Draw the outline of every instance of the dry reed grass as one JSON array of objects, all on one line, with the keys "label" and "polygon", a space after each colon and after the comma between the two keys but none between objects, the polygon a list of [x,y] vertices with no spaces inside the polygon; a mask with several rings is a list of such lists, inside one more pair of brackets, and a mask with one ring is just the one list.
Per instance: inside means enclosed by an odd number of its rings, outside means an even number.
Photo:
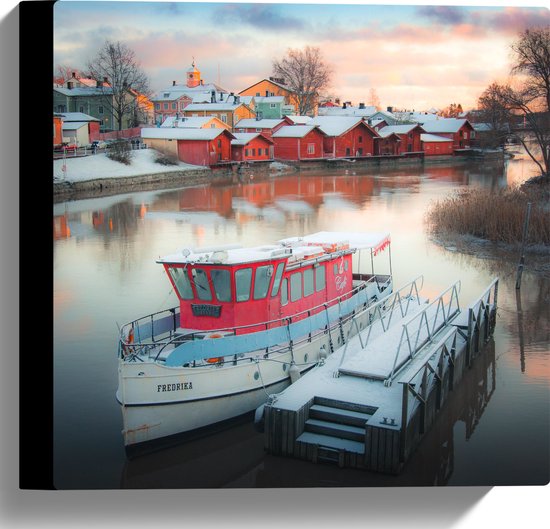
[{"label": "dry reed grass", "polygon": [[433,234],[450,234],[455,233],[477,237],[495,242],[508,244],[521,243],[525,216],[528,202],[532,204],[527,240],[528,245],[550,245],[550,204],[548,198],[548,189],[540,185],[532,185],[521,187],[512,187],[494,190],[470,188],[459,191],[447,198],[431,205],[426,217],[427,224]]}]

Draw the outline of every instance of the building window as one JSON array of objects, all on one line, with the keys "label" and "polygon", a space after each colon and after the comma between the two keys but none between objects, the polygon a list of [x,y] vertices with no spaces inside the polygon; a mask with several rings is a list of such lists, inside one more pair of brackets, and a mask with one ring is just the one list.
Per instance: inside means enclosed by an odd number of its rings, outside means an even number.
[{"label": "building window", "polygon": [[164,93],[163,96],[165,98],[169,98],[170,94],[168,93]]},{"label": "building window", "polygon": [[172,110],[177,110],[177,103],[172,103],[171,108],[172,106]]},{"label": "building window", "polygon": [[250,150],[246,149],[245,149],[244,153],[245,151],[245,156],[249,156],[249,151]]},{"label": "building window", "polygon": [[262,154],[262,149],[260,148],[258,148],[258,156],[261,156]]},{"label": "building window", "polygon": [[316,291],[318,292],[325,289],[326,283],[325,272],[325,268],[322,264],[315,269],[315,281]]},{"label": "building window", "polygon": [[308,144],[307,149],[307,153],[310,154],[314,154],[315,152],[315,144]]},{"label": "building window", "polygon": [[260,97],[260,92],[257,92],[256,95],[256,97]]},{"label": "building window", "polygon": [[270,108],[276,108],[276,104],[274,103],[270,103]]},{"label": "building window", "polygon": [[271,97],[275,96],[274,92],[270,92],[270,96],[273,96]]},{"label": "building window", "polygon": [[282,281],[281,286],[281,305],[285,306],[288,302],[288,281],[285,277]]},{"label": "building window", "polygon": [[304,271],[304,297],[311,295],[314,291],[314,275],[313,268],[309,268],[305,270]]},{"label": "building window", "polygon": [[103,114],[104,112],[104,108],[103,106],[99,106],[98,108],[98,112],[99,114]]},{"label": "building window", "polygon": [[468,135],[466,131],[464,131],[463,134],[463,138],[466,139],[468,138]]},{"label": "building window", "polygon": [[256,300],[266,298],[270,282],[270,279],[273,274],[273,265],[267,265],[265,266],[260,266],[256,269],[254,285],[254,293],[253,298]]},{"label": "building window", "polygon": [[223,123],[227,123],[227,114],[221,114],[220,118]]},{"label": "building window", "polygon": [[211,272],[211,276],[214,289],[218,301],[223,302],[231,302],[231,291],[230,274],[229,270],[221,269],[212,269]]},{"label": "building window", "polygon": [[194,282],[198,298],[202,300],[208,301],[212,301],[212,295],[208,278],[205,270],[198,268],[192,269],[192,274],[194,277]]},{"label": "building window", "polygon": [[168,110],[168,103],[163,103],[163,108],[164,110]]},{"label": "building window", "polygon": [[362,143],[362,136],[359,136],[358,139],[358,143]]},{"label": "building window", "polygon": [[243,268],[245,269],[240,269],[235,272],[236,301],[239,302],[244,301],[248,301],[250,294],[250,290],[252,274],[252,268]]},{"label": "building window", "polygon": [[256,132],[260,132],[261,134],[262,129],[260,128],[256,128],[255,130]]},{"label": "building window", "polygon": [[84,106],[79,106],[79,111],[80,113],[84,113]]},{"label": "building window", "polygon": [[217,144],[219,149],[220,147],[221,149],[222,143],[221,138],[220,140],[219,138]]},{"label": "building window", "polygon": [[255,148],[251,149],[251,152],[252,156],[255,156],[255,149],[253,149]]},{"label": "building window", "polygon": [[302,274],[299,272],[290,276],[290,288],[291,292],[290,297],[291,301],[294,302],[302,298]]},{"label": "building window", "polygon": [[160,110],[160,103],[155,103],[155,108],[156,110]]},{"label": "building window", "polygon": [[184,102],[180,102],[180,108],[182,111],[185,107],[185,103]]}]

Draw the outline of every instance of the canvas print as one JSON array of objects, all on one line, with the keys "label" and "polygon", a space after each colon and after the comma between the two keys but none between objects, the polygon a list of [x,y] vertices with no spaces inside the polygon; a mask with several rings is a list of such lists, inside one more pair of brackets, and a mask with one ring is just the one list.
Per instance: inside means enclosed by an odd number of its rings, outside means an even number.
[{"label": "canvas print", "polygon": [[544,7],[265,3],[117,2],[61,0],[54,5],[53,138],[54,484],[57,489],[171,489],[543,485],[549,482],[550,272],[550,12]]}]

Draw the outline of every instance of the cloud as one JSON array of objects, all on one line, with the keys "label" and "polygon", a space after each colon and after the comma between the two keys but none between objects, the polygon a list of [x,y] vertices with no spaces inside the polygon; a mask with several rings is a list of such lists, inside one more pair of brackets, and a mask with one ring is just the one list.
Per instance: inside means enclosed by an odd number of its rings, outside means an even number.
[{"label": "cloud", "polygon": [[430,19],[434,19],[436,22],[448,25],[454,25],[463,23],[466,17],[466,11],[458,7],[448,6],[424,6],[418,8],[417,13]]},{"label": "cloud", "polygon": [[232,25],[236,23],[243,23],[259,29],[276,31],[285,30],[303,29],[305,25],[304,21],[298,18],[286,16],[280,13],[277,7],[264,4],[243,5],[241,4],[224,4],[213,13],[212,18],[216,24],[222,23]]}]

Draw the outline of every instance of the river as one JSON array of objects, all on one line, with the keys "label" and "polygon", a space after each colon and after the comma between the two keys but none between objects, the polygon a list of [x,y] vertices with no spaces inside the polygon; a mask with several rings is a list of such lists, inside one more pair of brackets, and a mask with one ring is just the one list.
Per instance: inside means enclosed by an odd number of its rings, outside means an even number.
[{"label": "river", "polygon": [[[549,481],[550,279],[531,272],[527,263],[519,296],[515,289],[515,265],[475,255],[466,255],[431,242],[423,222],[430,203],[466,186],[494,189],[524,180],[532,174],[532,165],[520,156],[503,166],[487,164],[438,165],[367,172],[357,167],[320,172],[253,177],[232,184],[141,192],[54,204],[54,485],[59,489],[384,486],[399,485],[502,485],[543,484]],[[178,304],[157,257],[184,247],[232,243],[256,245],[323,230],[348,231],[387,231],[391,232],[394,285],[399,287],[422,273],[430,297],[460,279],[462,306],[475,299],[496,275],[500,278],[497,322],[493,339],[449,399],[438,419],[400,475],[388,476],[265,455],[262,435],[248,422],[214,435],[132,460],[126,460],[121,434],[122,416],[115,398],[117,383],[117,324]]]}]

